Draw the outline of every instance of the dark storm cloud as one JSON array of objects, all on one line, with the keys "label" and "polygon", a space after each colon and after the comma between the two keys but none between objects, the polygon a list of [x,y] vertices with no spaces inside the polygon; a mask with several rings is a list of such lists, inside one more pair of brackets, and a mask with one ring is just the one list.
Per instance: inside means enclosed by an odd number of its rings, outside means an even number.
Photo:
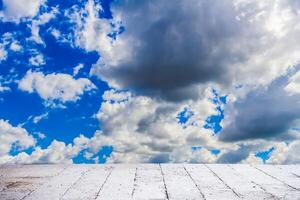
[{"label": "dark storm cloud", "polygon": [[260,88],[249,93],[245,98],[234,103],[234,109],[232,113],[238,113],[233,116],[231,123],[223,129],[220,135],[220,139],[224,141],[236,141],[241,140],[262,138],[281,139],[288,139],[292,136],[287,133],[293,126],[296,120],[300,118],[300,95],[292,95],[287,93],[284,89],[287,83],[287,77],[281,77],[273,82],[267,89]]},{"label": "dark storm cloud", "polygon": [[178,0],[155,0],[147,1],[133,0],[127,1],[116,1],[112,6],[113,13],[120,14],[126,30],[118,37],[129,38],[133,39],[128,44],[132,50],[130,57],[121,62],[116,66],[109,68],[104,68],[100,69],[100,75],[102,79],[107,80],[113,79],[125,88],[133,89],[140,93],[152,96],[161,96],[173,101],[196,97],[195,86],[200,83],[217,82],[225,83],[230,82],[230,76],[228,68],[235,61],[244,59],[244,55],[238,52],[234,52],[232,46],[235,42],[235,38],[241,29],[239,22],[235,19],[236,14],[231,1],[224,1],[188,0],[184,1]]}]

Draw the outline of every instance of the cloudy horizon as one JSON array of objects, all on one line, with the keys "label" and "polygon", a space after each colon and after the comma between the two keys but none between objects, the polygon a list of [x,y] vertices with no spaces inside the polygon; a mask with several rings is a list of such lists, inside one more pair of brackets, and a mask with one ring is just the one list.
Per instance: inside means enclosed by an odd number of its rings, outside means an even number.
[{"label": "cloudy horizon", "polygon": [[0,164],[11,163],[176,163],[256,163],[289,164],[300,163],[300,79],[300,3],[294,0],[226,0],[222,1],[190,0],[144,0],[69,0],[62,2],[55,0],[0,0],[0,31],[2,36],[0,42]]}]

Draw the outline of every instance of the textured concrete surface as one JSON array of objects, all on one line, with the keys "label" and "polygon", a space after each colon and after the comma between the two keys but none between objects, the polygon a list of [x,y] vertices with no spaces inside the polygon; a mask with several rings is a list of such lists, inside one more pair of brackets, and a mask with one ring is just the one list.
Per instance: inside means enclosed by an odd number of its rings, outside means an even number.
[{"label": "textured concrete surface", "polygon": [[113,199],[117,200],[138,199],[175,199],[179,200],[190,199],[216,199],[214,200],[233,199],[292,199],[290,200],[300,199],[300,165],[237,165],[215,164],[137,164],[135,165],[20,165],[0,166],[0,199],[40,199],[44,200],[49,199],[53,200],[60,199],[101,199],[108,200]]}]

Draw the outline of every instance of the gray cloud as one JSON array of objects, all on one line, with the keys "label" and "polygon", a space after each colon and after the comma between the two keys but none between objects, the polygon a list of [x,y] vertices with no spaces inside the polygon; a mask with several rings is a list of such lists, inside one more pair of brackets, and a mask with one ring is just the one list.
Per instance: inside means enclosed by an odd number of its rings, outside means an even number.
[{"label": "gray cloud", "polygon": [[209,86],[230,90],[232,85],[244,83],[251,84],[266,85],[279,76],[284,74],[291,64],[299,62],[300,57],[292,52],[299,52],[299,30],[292,27],[299,26],[299,15],[295,6],[300,6],[287,0],[278,2],[267,1],[263,3],[257,0],[253,1],[249,0],[244,1],[232,0],[217,1],[193,0],[154,0],[150,1],[126,0],[119,0],[112,3],[112,10],[115,24],[120,24],[120,20],[125,28],[124,32],[117,36],[116,40],[112,40],[103,36],[103,30],[95,23],[93,32],[99,36],[102,40],[86,38],[97,44],[95,48],[101,55],[100,61],[92,67],[91,74],[97,75],[111,86],[117,89],[128,89],[136,94],[176,101],[199,98],[203,90]]},{"label": "gray cloud", "polygon": [[100,68],[100,76],[105,80],[113,79],[126,88],[134,89],[140,93],[152,96],[161,96],[171,100],[179,100],[196,97],[195,89],[195,85],[200,83],[215,82],[219,82],[224,83],[228,82],[229,73],[228,66],[237,60],[245,59],[243,54],[235,52],[231,46],[234,38],[240,34],[241,27],[241,23],[235,19],[236,12],[231,1],[198,1],[193,0],[183,1],[178,0],[172,1],[163,0],[145,1],[131,0],[133,1],[118,1],[113,7],[114,13],[120,14],[126,29],[124,33],[121,34],[120,38],[132,39],[133,43],[126,44],[132,47],[132,51],[128,57],[116,66],[109,68]]},{"label": "gray cloud", "polygon": [[227,116],[231,122],[225,126],[220,135],[220,139],[226,141],[235,141],[249,139],[266,138],[281,139],[291,139],[292,136],[287,132],[295,125],[296,120],[300,119],[300,94],[290,94],[284,89],[287,84],[287,77],[281,77],[276,80],[266,88],[259,88],[247,94],[245,98],[239,100],[234,103],[233,108]]}]

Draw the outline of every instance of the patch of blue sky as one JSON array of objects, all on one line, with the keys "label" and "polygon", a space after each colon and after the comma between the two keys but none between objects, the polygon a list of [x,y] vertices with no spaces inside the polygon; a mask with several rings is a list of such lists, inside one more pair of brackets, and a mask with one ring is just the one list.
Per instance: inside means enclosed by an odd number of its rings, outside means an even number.
[{"label": "patch of blue sky", "polygon": [[199,146],[194,146],[190,148],[193,150],[191,151],[196,151],[201,149],[203,147]]},{"label": "patch of blue sky", "polygon": [[20,145],[14,144],[13,144],[9,152],[9,155],[14,156],[18,155],[20,152],[24,152],[25,153],[30,154],[34,151],[34,147],[30,147],[26,149],[22,149],[18,146]]},{"label": "patch of blue sky", "polygon": [[118,29],[117,30],[112,32],[108,34],[108,36],[114,39],[115,41],[117,37],[117,36],[121,34],[125,31],[125,27],[121,25],[118,25],[118,26],[112,23],[111,22],[111,26],[114,28],[118,27]]},{"label": "patch of blue sky", "polygon": [[0,118],[2,119],[9,120],[11,124],[15,126],[22,123],[26,122],[29,116],[34,115],[40,115],[40,113],[44,112],[45,108],[43,105],[43,101],[40,98],[36,93],[30,94],[19,90],[17,85],[15,84],[14,84],[10,86],[12,91],[2,92],[0,95],[3,100],[1,101],[0,102]]},{"label": "patch of blue sky", "polygon": [[[79,63],[84,65],[83,71],[85,71],[85,76],[87,76],[89,71],[92,64],[96,63],[99,58],[98,53],[94,51],[92,52],[87,52],[80,48],[71,47],[68,43],[61,43],[56,40],[50,33],[46,32],[43,38],[46,44],[45,48],[40,49],[40,52],[44,55],[46,59],[47,65],[45,65],[45,70],[49,72],[54,72],[67,73],[72,74],[74,69]],[[40,30],[43,31],[43,29]]]},{"label": "patch of blue sky", "polygon": [[83,164],[81,163],[88,164],[94,164],[97,162],[92,158],[88,158],[86,155],[87,150],[86,152],[86,150],[82,150],[76,157],[72,158],[73,163],[78,164]]},{"label": "patch of blue sky", "polygon": [[261,151],[256,153],[255,156],[262,159],[264,163],[269,159],[271,154],[274,150],[275,148],[273,147],[271,148],[266,151]]},{"label": "patch of blue sky", "polygon": [[[7,91],[0,94],[1,99],[0,104],[0,118],[7,120],[14,126],[24,123],[23,127],[31,133],[40,132],[46,135],[46,139],[39,139],[38,143],[42,148],[46,148],[54,139],[67,143],[71,143],[79,134],[83,134],[87,137],[93,136],[94,132],[99,129],[99,121],[92,116],[99,110],[102,99],[103,92],[108,89],[107,84],[95,77],[89,77],[89,73],[91,66],[97,62],[99,56],[97,52],[88,52],[67,42],[61,42],[56,40],[49,30],[52,28],[56,28],[63,34],[74,36],[70,20],[64,15],[64,11],[74,5],[81,5],[83,8],[85,1],[64,1],[60,2],[50,0],[47,2],[48,8],[42,7],[40,13],[46,12],[53,6],[59,6],[60,9],[56,17],[45,24],[40,26],[39,35],[45,44],[38,44],[33,41],[28,39],[31,35],[31,31],[27,21],[21,22],[17,24],[9,22],[0,22],[0,34],[11,33],[11,41],[18,41],[23,50],[19,52],[10,51],[9,46],[5,47],[8,52],[8,58],[0,64],[0,74],[8,79],[13,78],[15,79],[9,86],[13,92]],[[64,103],[65,109],[55,108],[51,108],[44,106],[44,101],[35,93],[30,94],[19,90],[16,81],[22,78],[28,70],[42,71],[44,74],[53,73],[62,73],[73,74],[74,67],[80,64],[84,66],[75,78],[88,77],[98,88],[91,93],[87,93],[81,96],[81,99],[76,102]],[[45,60],[45,64],[37,67],[30,64],[28,59],[37,55],[42,55]],[[32,120],[27,120],[32,116],[38,116],[45,113],[49,113],[47,120],[42,120],[37,123],[33,123]],[[103,17],[109,18],[111,14],[104,9]],[[18,151],[14,150],[13,154]],[[106,1],[105,5],[109,5]]]},{"label": "patch of blue sky", "polygon": [[[39,34],[44,44],[40,44],[30,39],[31,35],[30,21],[24,20],[17,24],[16,23],[0,21],[0,35],[7,34],[5,50],[8,54],[7,59],[0,63],[0,74],[9,84],[11,91],[5,91],[0,94],[0,118],[8,121],[14,126],[21,124],[30,133],[41,133],[45,134],[46,138],[38,138],[38,135],[33,134],[37,141],[37,145],[44,149],[48,147],[54,139],[68,144],[72,143],[74,138],[81,134],[87,137],[92,137],[95,131],[101,129],[101,124],[94,116],[98,111],[102,101],[102,94],[109,88],[107,84],[96,77],[90,77],[89,72],[93,64],[95,64],[101,56],[95,51],[88,52],[81,48],[74,45],[75,33],[73,23],[64,13],[68,9],[72,11],[83,8],[88,0],[67,0],[63,1],[47,0],[47,6],[41,6],[39,15],[33,19],[38,20],[40,14],[51,11],[52,7],[57,7],[60,11],[48,22],[39,26]],[[83,94],[77,102],[64,102],[64,109],[47,107],[44,100],[40,98],[38,94],[24,92],[18,89],[17,81],[25,75],[28,70],[40,71],[45,74],[54,73],[64,73],[72,75],[74,68],[80,64],[84,65],[75,78],[85,77],[90,79],[98,88],[90,93]],[[99,163],[104,163],[114,149],[108,146],[102,148],[96,155]],[[110,1],[99,0],[94,2],[100,2],[103,8],[98,15],[103,18],[112,18],[112,14],[109,8]],[[42,56],[45,62],[39,66],[34,66],[29,62],[30,58],[38,55]],[[12,147],[10,155],[16,155],[20,152],[32,153],[33,148],[29,148],[25,150]],[[113,32],[109,35],[114,38],[125,30],[124,26],[112,25],[120,28]],[[14,51],[9,49],[11,42],[16,42],[22,47],[22,51]],[[91,162],[84,159],[83,152],[74,159],[75,163],[84,163]],[[61,35],[67,39],[63,41],[54,37],[51,31],[57,29]],[[48,112],[47,119],[34,123],[32,119]]]},{"label": "patch of blue sky", "polygon": [[184,108],[184,110],[179,113],[178,112],[177,118],[179,123],[184,125],[185,124],[187,123],[190,118],[194,115],[192,111],[191,112],[188,108]]},{"label": "patch of blue sky", "polygon": [[101,4],[102,8],[102,10],[100,10],[99,17],[103,18],[112,19],[113,17],[112,13],[110,9],[110,3],[114,1],[115,0],[95,0],[96,3],[100,2],[99,3]]},{"label": "patch of blue sky", "polygon": [[222,151],[218,149],[213,149],[211,150],[210,150],[212,154],[217,155]]},{"label": "patch of blue sky", "polygon": [[211,100],[216,106],[216,111],[217,109],[218,113],[219,114],[210,116],[206,119],[206,125],[205,123],[204,128],[214,130],[212,131],[216,134],[219,133],[222,129],[221,122],[224,118],[224,111],[222,107],[223,104],[224,106],[227,102],[227,96],[219,96],[219,95],[215,89],[213,89],[212,92],[214,96]]},{"label": "patch of blue sky", "polygon": [[210,116],[206,119],[206,125],[205,123],[204,128],[214,130],[212,131],[216,134],[219,133],[222,129],[221,122],[224,118],[224,112],[221,107],[222,106],[217,106],[217,108],[215,109],[217,109],[219,113],[218,115],[214,115]]}]

